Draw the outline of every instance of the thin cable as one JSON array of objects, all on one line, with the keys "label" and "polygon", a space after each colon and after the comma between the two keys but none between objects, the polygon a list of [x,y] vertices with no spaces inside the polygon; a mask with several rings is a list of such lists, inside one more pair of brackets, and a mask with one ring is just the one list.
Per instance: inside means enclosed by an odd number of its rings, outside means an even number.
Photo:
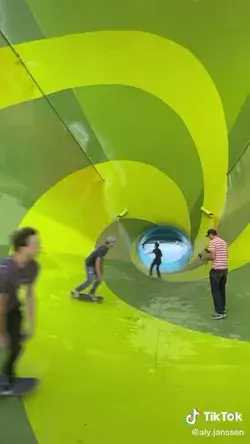
[{"label": "thin cable", "polygon": [[231,173],[237,165],[243,156],[246,152],[250,145],[250,141],[248,141],[246,146],[239,156],[238,156],[236,160],[228,172],[227,175],[230,175]]},{"label": "thin cable", "polygon": [[81,151],[86,157],[102,181],[106,181],[105,180],[96,167],[92,162],[88,155],[85,152],[74,135],[69,128],[60,115],[41,88],[34,77],[31,73],[22,59],[3,32],[0,29],[0,32],[6,42],[20,62],[40,92],[42,96],[46,101],[58,118],[63,125],[66,130],[77,144]]}]

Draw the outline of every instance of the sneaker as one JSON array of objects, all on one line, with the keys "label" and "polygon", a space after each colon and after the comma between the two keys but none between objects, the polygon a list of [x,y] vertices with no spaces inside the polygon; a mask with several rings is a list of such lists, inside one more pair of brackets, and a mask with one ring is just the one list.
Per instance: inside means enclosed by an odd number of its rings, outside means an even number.
[{"label": "sneaker", "polygon": [[13,388],[10,384],[6,384],[8,385],[0,386],[0,396],[8,396],[13,394],[14,393]]},{"label": "sneaker", "polygon": [[71,297],[75,299],[78,299],[80,297],[80,293],[75,290],[74,289],[71,293]]},{"label": "sneaker", "polygon": [[8,379],[6,375],[1,374],[0,377],[0,387],[5,386],[7,383],[8,385]]},{"label": "sneaker", "polygon": [[216,320],[217,320],[225,318],[225,314],[220,314],[216,313],[211,317]]},{"label": "sneaker", "polygon": [[223,310],[223,315],[226,315],[226,309]]},{"label": "sneaker", "polygon": [[1,375],[0,378],[0,395],[3,396],[7,396],[12,394],[13,393],[13,389],[12,385],[9,381],[7,377],[3,375]]},{"label": "sneaker", "polygon": [[93,294],[89,293],[89,296],[93,302],[99,301],[98,300],[98,298]]}]

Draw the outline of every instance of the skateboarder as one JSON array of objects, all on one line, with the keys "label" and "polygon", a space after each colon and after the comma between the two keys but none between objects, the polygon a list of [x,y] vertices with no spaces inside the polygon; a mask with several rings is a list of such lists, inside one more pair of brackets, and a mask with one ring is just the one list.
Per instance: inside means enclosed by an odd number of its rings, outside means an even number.
[{"label": "skateboarder", "polygon": [[106,241],[106,243],[102,245],[97,248],[86,258],[85,263],[87,278],[87,280],[76,288],[76,289],[71,292],[72,297],[76,298],[80,298],[80,293],[92,285],[90,290],[89,295],[94,302],[96,300],[95,293],[102,281],[102,271],[103,259],[111,247],[115,246],[116,240],[113,236],[109,236]]},{"label": "skateboarder", "polygon": [[38,234],[34,228],[27,227],[19,230],[13,234],[11,242],[13,250],[12,255],[0,260],[0,348],[6,349],[7,355],[0,372],[1,373],[0,394],[12,394],[15,384],[15,371],[16,363],[22,350],[22,320],[21,305],[18,296],[18,291],[21,286],[25,286],[27,290],[26,296],[27,304],[27,314],[29,330],[29,335],[34,334],[35,320],[35,284],[39,268],[35,258],[40,248]]},{"label": "skateboarder", "polygon": [[159,244],[158,242],[155,243],[155,247],[153,251],[148,253],[149,254],[154,254],[155,256],[155,257],[151,264],[149,274],[151,277],[154,267],[156,267],[158,278],[162,278],[161,277],[160,269],[159,268],[162,262],[161,257],[162,259],[162,252],[160,248],[159,249]]}]

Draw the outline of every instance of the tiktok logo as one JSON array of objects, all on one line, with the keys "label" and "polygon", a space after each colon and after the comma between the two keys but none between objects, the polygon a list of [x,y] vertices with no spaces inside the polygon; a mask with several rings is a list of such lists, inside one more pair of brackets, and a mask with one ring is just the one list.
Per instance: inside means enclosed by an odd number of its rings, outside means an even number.
[{"label": "tiktok logo", "polygon": [[193,425],[195,424],[200,413],[201,412],[197,409],[193,409],[192,413],[190,414],[186,417],[186,421],[189,425]]}]

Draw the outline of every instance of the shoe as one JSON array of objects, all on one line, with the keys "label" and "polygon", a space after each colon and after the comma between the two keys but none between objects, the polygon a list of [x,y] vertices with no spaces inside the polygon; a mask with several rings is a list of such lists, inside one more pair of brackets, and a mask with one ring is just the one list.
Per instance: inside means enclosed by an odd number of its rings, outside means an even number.
[{"label": "shoe", "polygon": [[224,315],[226,315],[226,309],[224,309],[223,312]]},{"label": "shoe", "polygon": [[89,293],[89,296],[93,302],[99,301],[98,300],[98,298],[93,294]]},{"label": "shoe", "polygon": [[7,383],[8,385],[8,379],[6,375],[1,374],[0,377],[0,387],[5,386]]},{"label": "shoe", "polygon": [[220,314],[216,313],[211,317],[216,320],[217,320],[225,318],[225,314]]},{"label": "shoe", "polygon": [[3,396],[7,396],[12,394],[13,392],[13,384],[9,382],[9,379],[4,375],[0,375],[0,395]]},{"label": "shoe", "polygon": [[4,386],[0,386],[0,396],[9,396],[13,394],[14,392],[13,388],[11,384],[8,384]]},{"label": "shoe", "polygon": [[74,289],[71,293],[71,297],[75,299],[79,299],[80,295],[80,293],[75,290]]}]

